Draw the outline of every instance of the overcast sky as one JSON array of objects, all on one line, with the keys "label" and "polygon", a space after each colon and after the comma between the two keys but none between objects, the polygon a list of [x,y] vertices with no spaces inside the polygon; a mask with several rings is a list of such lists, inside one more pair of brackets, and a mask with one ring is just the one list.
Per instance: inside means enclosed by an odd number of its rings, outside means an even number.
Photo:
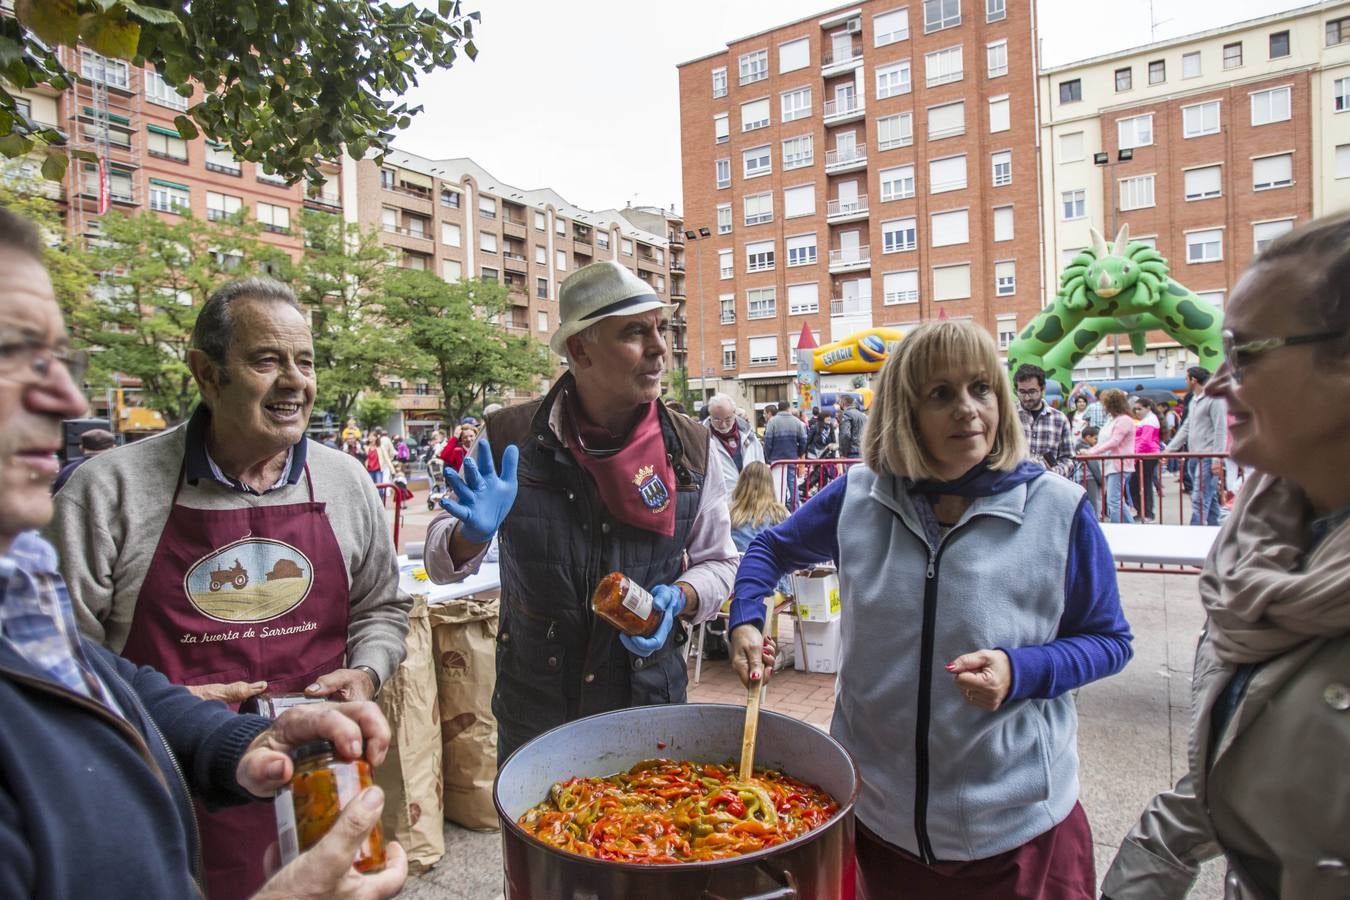
[{"label": "overcast sky", "polygon": [[[728,41],[837,7],[826,0],[777,0],[770,4],[738,0],[681,0],[658,3],[647,0],[464,0],[464,9],[483,13],[476,35],[479,57],[428,77],[408,98],[425,109],[396,141],[401,148],[433,159],[468,156],[509,185],[527,189],[550,187],[582,208],[597,209],[642,204],[681,208],[681,186],[677,64],[721,50]],[[1149,0],[1038,0],[1043,66],[1051,66],[1150,43]],[[1308,4],[1306,0],[1155,0],[1153,40],[1163,40]],[[962,7],[983,7],[979,0],[965,0]]]}]

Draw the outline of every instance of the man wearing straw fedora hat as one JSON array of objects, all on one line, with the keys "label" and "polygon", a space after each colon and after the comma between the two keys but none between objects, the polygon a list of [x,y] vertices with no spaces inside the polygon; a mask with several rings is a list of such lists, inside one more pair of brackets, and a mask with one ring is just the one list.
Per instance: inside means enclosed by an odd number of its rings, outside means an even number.
[{"label": "man wearing straw fedora hat", "polygon": [[[447,472],[457,499],[442,500],[445,511],[428,528],[424,563],[432,580],[443,584],[473,573],[494,534],[499,535],[502,592],[493,710],[498,720],[499,764],[520,745],[548,729],[578,717],[630,706],[685,701],[687,678],[675,618],[695,622],[714,617],[730,589],[738,556],[732,541],[723,479],[717,476],[707,428],[666,408],[658,399],[667,358],[668,305],[626,267],[607,261],[584,266],[562,282],[559,299],[561,321],[549,344],[570,366],[542,399],[491,414],[460,475]],[[590,611],[590,596],[601,578],[618,570],[648,590],[662,613],[661,624],[649,638],[624,636]]]}]

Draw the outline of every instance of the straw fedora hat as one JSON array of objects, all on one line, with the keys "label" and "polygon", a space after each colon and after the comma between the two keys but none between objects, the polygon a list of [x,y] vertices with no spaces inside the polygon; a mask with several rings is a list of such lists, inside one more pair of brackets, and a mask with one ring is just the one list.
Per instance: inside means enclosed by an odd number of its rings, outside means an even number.
[{"label": "straw fedora hat", "polygon": [[549,341],[550,349],[559,356],[566,356],[566,340],[603,318],[617,315],[628,316],[670,306],[655,294],[652,287],[625,267],[613,261],[603,261],[587,265],[575,271],[562,282],[559,293],[560,325]]}]

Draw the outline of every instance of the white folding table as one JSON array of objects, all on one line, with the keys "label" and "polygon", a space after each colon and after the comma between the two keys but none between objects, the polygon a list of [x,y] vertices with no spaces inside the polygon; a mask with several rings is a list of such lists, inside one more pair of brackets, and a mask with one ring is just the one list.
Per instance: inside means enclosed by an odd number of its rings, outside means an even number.
[{"label": "white folding table", "polygon": [[1219,530],[1219,526],[1102,523],[1101,527],[1117,563],[1149,564],[1167,566],[1203,566]]},{"label": "white folding table", "polygon": [[413,577],[412,573],[415,568],[420,568],[424,565],[421,560],[410,560],[405,556],[400,556],[398,560],[400,573],[400,589],[409,594],[425,596],[427,604],[433,605],[476,594],[500,589],[500,572],[498,563],[482,563],[478,572],[456,583],[440,585],[427,580],[420,581]]}]

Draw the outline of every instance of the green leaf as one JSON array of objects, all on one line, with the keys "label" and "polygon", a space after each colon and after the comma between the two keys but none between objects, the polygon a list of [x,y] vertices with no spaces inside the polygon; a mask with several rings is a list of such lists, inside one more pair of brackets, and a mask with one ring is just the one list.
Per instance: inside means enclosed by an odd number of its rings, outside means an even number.
[{"label": "green leaf", "polygon": [[199,130],[190,118],[185,115],[179,115],[174,118],[174,124],[180,136],[185,140],[191,140],[199,137]]},{"label": "green leaf", "polygon": [[161,9],[144,5],[133,0],[120,0],[120,6],[133,16],[143,22],[153,25],[175,25],[181,30],[182,24],[177,15],[169,10]]},{"label": "green leaf", "polygon": [[0,138],[0,153],[9,158],[13,158],[27,154],[33,148],[33,142],[22,135],[12,132]]},{"label": "green leaf", "polygon": [[441,17],[448,18],[452,12],[453,0],[440,0],[439,5],[439,13]]},{"label": "green leaf", "polygon": [[79,16],[76,0],[19,0],[15,5],[15,14],[19,20],[45,42],[51,45],[75,45],[79,34]]},{"label": "green leaf", "polygon": [[86,15],[82,17],[80,34],[86,44],[94,51],[104,56],[119,59],[130,59],[136,54],[140,33],[140,25],[125,18],[114,18],[110,16],[94,16]]},{"label": "green leaf", "polygon": [[463,46],[464,53],[472,60],[476,59],[478,54],[478,50],[474,41],[471,40],[466,42]]},{"label": "green leaf", "polygon": [[62,181],[65,176],[69,161],[69,157],[62,151],[53,150],[48,152],[42,164],[41,171],[44,178],[51,181]]}]

